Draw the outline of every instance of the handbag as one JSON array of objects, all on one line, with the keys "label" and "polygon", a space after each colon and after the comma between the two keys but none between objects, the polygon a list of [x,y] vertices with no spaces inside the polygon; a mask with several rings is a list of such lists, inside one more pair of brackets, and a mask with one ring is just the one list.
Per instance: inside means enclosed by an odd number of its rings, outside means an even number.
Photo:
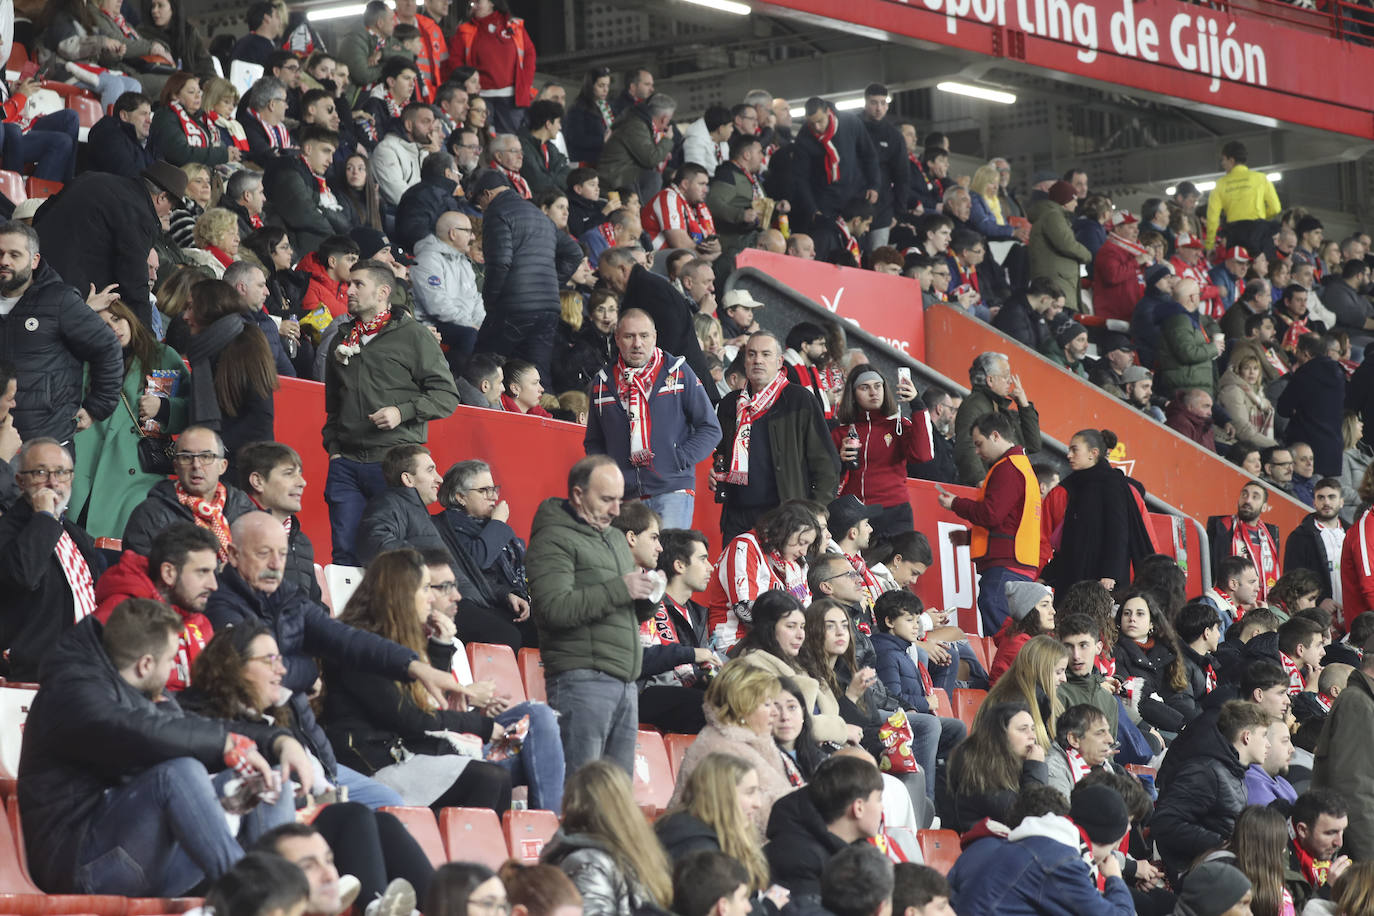
[{"label": "handbag", "polygon": [[172,439],[147,435],[125,395],[121,391],[120,398],[130,416],[139,435],[137,450],[138,463],[143,472],[164,477],[170,476],[173,472],[175,443]]}]

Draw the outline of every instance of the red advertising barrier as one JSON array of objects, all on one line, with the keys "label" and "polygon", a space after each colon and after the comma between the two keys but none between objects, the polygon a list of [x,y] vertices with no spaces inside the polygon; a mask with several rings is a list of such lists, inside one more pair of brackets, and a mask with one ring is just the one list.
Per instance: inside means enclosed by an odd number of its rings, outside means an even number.
[{"label": "red advertising barrier", "polygon": [[[534,512],[543,499],[566,492],[566,472],[583,454],[583,428],[574,424],[462,406],[451,417],[430,424],[429,446],[441,471],[461,460],[479,457],[492,465],[495,479],[511,508],[510,525],[523,536],[527,536]],[[967,548],[951,545],[949,533],[968,528],[961,519],[938,505],[934,483],[909,479],[908,491],[917,525],[930,539],[935,562],[917,584],[916,592],[928,606],[957,610],[959,626],[972,633],[981,632],[976,609],[976,574]],[[329,463],[321,445],[320,429],[323,423],[323,386],[318,383],[284,378],[276,397],[278,439],[301,454],[307,485],[299,520],[314,545],[318,563],[328,563],[332,551],[328,515],[323,493]],[[709,463],[699,465],[695,526],[709,537],[712,557],[720,551],[719,509],[704,482]],[[1197,539],[1192,538],[1180,562],[1188,561],[1189,595],[1201,593]],[[1173,543],[1171,516],[1151,515],[1151,522],[1161,543]],[[949,487],[960,495],[976,495],[973,488]]]},{"label": "red advertising barrier", "polygon": [[747,248],[736,258],[739,267],[752,267],[803,293],[840,317],[847,319],[897,349],[920,361],[925,361],[925,337],[920,289],[909,279]]},{"label": "red advertising barrier", "polygon": [[[769,0],[755,4],[755,10],[815,23],[885,41],[908,39],[951,47],[1199,104],[1224,112],[1231,109],[1364,138],[1374,137],[1374,119],[1368,106],[1368,77],[1374,70],[1374,51],[1362,44],[1330,37],[1310,28],[1307,23],[1268,18],[1254,12],[1166,0],[1055,0],[1051,3],[997,0]],[[872,73],[853,77],[856,91]],[[1349,74],[1349,79],[1333,80],[1331,74]]]}]

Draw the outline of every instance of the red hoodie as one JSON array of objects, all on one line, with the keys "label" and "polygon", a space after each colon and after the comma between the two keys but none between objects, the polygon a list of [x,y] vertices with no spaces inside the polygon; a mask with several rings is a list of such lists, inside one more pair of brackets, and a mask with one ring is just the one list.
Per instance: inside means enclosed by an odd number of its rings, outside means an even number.
[{"label": "red hoodie", "polygon": [[916,409],[910,422],[893,417],[880,417],[866,410],[854,424],[840,424],[831,431],[837,450],[841,450],[851,425],[855,428],[860,442],[858,467],[847,472],[839,495],[853,494],[864,504],[892,507],[908,502],[906,464],[910,461],[926,462],[933,459],[933,437],[928,412]]},{"label": "red hoodie", "polygon": [[[105,623],[116,606],[127,598],[143,598],[167,603],[148,575],[148,560],[134,551],[125,550],[116,565],[107,569],[97,582],[95,593],[97,605],[95,616],[101,623]],[[179,639],[177,658],[166,685],[169,691],[178,692],[190,686],[190,669],[195,659],[213,635],[213,626],[204,614],[171,605],[182,618],[185,626]]]},{"label": "red hoodie", "polygon": [[335,319],[346,316],[348,308],[348,283],[337,280],[330,276],[326,265],[319,260],[317,253],[312,252],[300,261],[296,269],[308,276],[309,284],[303,301],[304,311],[308,314],[323,305]]}]

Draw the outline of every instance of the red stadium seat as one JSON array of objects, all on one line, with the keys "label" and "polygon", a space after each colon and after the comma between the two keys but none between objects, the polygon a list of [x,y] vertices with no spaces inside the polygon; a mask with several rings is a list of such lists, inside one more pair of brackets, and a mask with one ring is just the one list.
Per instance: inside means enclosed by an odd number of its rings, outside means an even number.
[{"label": "red stadium seat", "polygon": [[439,817],[439,827],[450,861],[469,861],[486,865],[494,870],[499,868],[509,856],[506,839],[499,820],[493,810],[485,808],[448,807],[441,810]]},{"label": "red stadium seat", "polygon": [[30,176],[26,180],[25,191],[28,198],[46,198],[59,192],[63,186],[63,182],[50,181]]},{"label": "red stadium seat", "polygon": [[379,809],[398,818],[425,853],[436,869],[449,860],[432,810],[426,807],[398,806],[386,806]]},{"label": "red stadium seat", "polygon": [[542,810],[505,811],[502,821],[510,856],[527,865],[537,863],[544,847],[559,828],[559,819],[555,812]]},{"label": "red stadium seat", "polygon": [[526,693],[514,652],[509,646],[499,644],[471,643],[466,646],[474,682],[489,680],[495,683],[496,694],[508,697],[513,705],[526,701]]},{"label": "red stadium seat", "polygon": [[978,709],[987,695],[987,691],[976,689],[955,689],[953,699],[952,714],[963,722],[971,730]]},{"label": "red stadium seat", "polygon": [[944,829],[934,830],[925,829],[918,831],[918,842],[926,865],[946,875],[960,854],[960,840],[957,831]]},{"label": "red stadium seat", "polygon": [[633,782],[636,803],[642,808],[651,807],[657,811],[665,810],[675,785],[674,777],[662,736],[658,733],[640,729],[637,734]]},{"label": "red stadium seat", "polygon": [[696,739],[697,735],[679,734],[667,734],[663,736],[675,783],[684,756],[688,748]]},{"label": "red stadium seat", "polygon": [[934,687],[931,693],[939,698],[939,716],[954,717],[955,713],[950,696],[944,688]]},{"label": "red stadium seat", "polygon": [[171,914],[180,914],[203,905],[203,898],[191,898],[128,898],[125,916],[171,916]]},{"label": "red stadium seat", "polygon": [[538,649],[521,648],[517,656],[517,661],[527,700],[545,702],[547,699],[542,659]]},{"label": "red stadium seat", "polygon": [[27,199],[27,195],[24,189],[24,181],[23,176],[15,172],[0,169],[0,194],[2,194],[12,202],[16,204],[21,203]]},{"label": "red stadium seat", "polygon": [[67,106],[77,112],[80,126],[88,128],[94,125],[103,115],[103,110],[99,101],[83,96],[73,95],[67,99]]}]

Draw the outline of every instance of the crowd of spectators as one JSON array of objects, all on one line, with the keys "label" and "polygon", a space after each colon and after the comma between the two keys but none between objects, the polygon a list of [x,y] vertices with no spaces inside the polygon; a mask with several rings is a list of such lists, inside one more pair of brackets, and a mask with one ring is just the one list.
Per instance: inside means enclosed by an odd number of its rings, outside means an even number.
[{"label": "crowd of spectators", "polygon": [[[277,0],[250,5],[242,38],[208,43],[175,0],[52,3],[27,52],[64,91],[96,94],[107,112],[79,145],[72,111],[26,119],[26,101],[51,90],[26,77],[6,89],[4,166],[64,183],[53,197],[10,206],[0,233],[0,675],[39,685],[25,727],[16,793],[32,879],[48,894],[202,895],[216,914],[448,913],[907,916],[959,914],[1368,914],[1374,911],[1374,643],[1374,454],[1363,433],[1374,399],[1369,235],[1326,241],[1319,219],[1280,200],[1237,141],[1220,149],[1222,176],[1206,202],[1189,182],[1129,213],[1095,190],[1083,168],[1034,172],[1023,192],[1003,157],[952,176],[948,138],[889,116],[887,87],[870,84],[857,114],[812,97],[795,122],[788,102],[760,88],[686,119],[647,69],[589,71],[576,91],[539,77],[530,30],[501,0],[371,2],[330,52],[304,16]],[[1212,579],[1197,590],[1150,525],[1142,486],[1115,467],[1113,432],[1085,427],[1071,438],[1063,466],[1048,461],[1037,406],[1005,353],[978,355],[965,393],[886,376],[831,323],[779,327],[748,290],[727,286],[742,251],[755,249],[907,277],[910,309],[956,308],[1247,472],[1234,513],[1206,520]],[[586,454],[518,531],[501,487],[519,484],[480,455],[440,468],[427,429],[462,406],[580,423]],[[389,806],[510,808],[516,803],[560,813],[561,827],[534,867],[433,866]],[[954,610],[923,604],[914,585],[936,565],[935,520],[913,515],[907,477],[931,479],[979,575],[975,621],[997,648],[989,657]],[[276,391],[287,376],[323,382],[321,423],[327,478],[307,482],[301,454],[277,440]],[[635,804],[636,734],[642,726],[692,736],[666,811],[652,824]],[[469,669],[470,643],[539,650],[548,702],[517,702]],[[918,830],[957,830],[962,853],[947,876],[922,864]],[[319,557],[300,519],[308,482],[323,489],[333,556]],[[322,561],[361,569],[356,591],[330,608],[315,572]],[[1313,509],[1292,532],[1263,520],[1274,490]],[[955,691],[986,692],[977,712],[948,708]]]}]

